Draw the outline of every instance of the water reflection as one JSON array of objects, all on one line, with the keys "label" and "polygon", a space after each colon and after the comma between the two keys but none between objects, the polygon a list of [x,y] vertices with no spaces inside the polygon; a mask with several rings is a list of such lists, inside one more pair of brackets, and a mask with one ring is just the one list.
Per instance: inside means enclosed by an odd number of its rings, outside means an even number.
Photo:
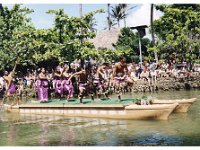
[{"label": "water reflection", "polygon": [[[200,110],[199,111],[200,104],[200,100],[199,96],[197,100],[190,108],[188,113],[179,113],[171,115],[168,121],[123,120],[102,119],[92,118],[79,118],[59,116],[40,115],[16,114],[1,112],[0,117],[0,145],[19,146],[38,146],[36,145],[45,146],[93,146],[116,146],[120,145],[131,146],[137,145],[138,146],[156,146],[160,145],[164,146],[191,145],[200,145],[200,116],[199,118]],[[165,99],[170,98],[174,99],[179,98],[186,98],[197,97],[200,92],[198,91],[182,91],[173,93],[165,92],[159,94],[155,93],[152,96]],[[143,96],[138,94],[138,97]],[[126,96],[130,98],[130,95]]]}]

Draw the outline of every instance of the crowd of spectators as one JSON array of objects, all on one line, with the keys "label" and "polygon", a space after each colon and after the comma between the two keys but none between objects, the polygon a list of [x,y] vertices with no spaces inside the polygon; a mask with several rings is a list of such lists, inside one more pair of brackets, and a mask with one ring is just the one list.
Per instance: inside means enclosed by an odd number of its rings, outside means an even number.
[{"label": "crowd of spectators", "polygon": [[[132,63],[127,63],[128,69],[130,75],[129,78],[134,82],[132,83],[136,83],[139,81],[155,83],[159,80],[161,79],[163,80],[171,78],[189,78],[196,77],[200,76],[200,64],[194,64],[192,67],[185,62],[181,63],[166,62],[160,63],[157,64],[155,61],[149,62],[151,63],[146,62],[142,64]],[[28,69],[25,75],[19,72],[18,71],[13,80],[18,85],[18,89],[22,90],[26,88],[30,89],[34,89],[38,74],[38,70],[30,70]],[[112,63],[108,64],[109,68],[108,66],[104,71],[104,76],[105,80],[109,80],[111,79],[114,63],[113,61]],[[67,62],[66,63],[69,67],[71,71],[71,73],[75,73],[77,68],[79,67],[81,62],[77,60],[71,63]],[[46,73],[50,83],[54,75],[54,70],[56,69],[52,68],[50,69],[46,69]],[[1,94],[5,89],[5,82],[3,77],[4,76],[0,77],[0,88]],[[96,71],[98,67],[98,65],[94,63],[91,63],[91,69],[91,73]],[[63,63],[58,66],[62,69]],[[86,63],[90,63],[90,62],[85,61]]]}]

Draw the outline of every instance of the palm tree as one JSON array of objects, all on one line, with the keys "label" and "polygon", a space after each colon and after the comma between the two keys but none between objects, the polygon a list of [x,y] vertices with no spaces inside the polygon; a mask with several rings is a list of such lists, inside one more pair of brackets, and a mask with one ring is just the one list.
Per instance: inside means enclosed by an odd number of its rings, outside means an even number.
[{"label": "palm tree", "polygon": [[120,22],[119,24],[120,20],[122,20],[123,18],[124,22],[124,26],[126,26],[126,19],[129,14],[128,10],[129,11],[137,6],[130,7],[129,9],[128,4],[119,4],[117,5],[114,7],[112,7],[112,10],[111,17],[117,21],[118,27],[120,27]]},{"label": "palm tree", "polygon": [[79,9],[80,17],[82,17],[83,16],[82,5],[83,4],[79,4]]},{"label": "palm tree", "polygon": [[122,13],[124,17],[123,19],[124,21],[124,25],[126,28],[126,19],[129,14],[129,12],[127,12],[134,8],[137,6],[134,6],[129,8],[128,4],[119,4],[119,6],[121,9]]},{"label": "palm tree", "polygon": [[120,8],[121,6],[122,12],[124,15],[124,19],[123,17],[124,23],[125,28],[126,26],[126,11],[128,7],[128,5],[126,4],[119,4]]},{"label": "palm tree", "polygon": [[[103,30],[107,30],[108,28],[108,31],[110,26],[110,31],[112,29],[116,29],[114,26],[118,25],[117,24],[115,20],[114,19],[110,19],[108,23],[107,21],[105,24],[106,24],[104,29],[103,27]],[[109,25],[108,24],[109,22]]]},{"label": "palm tree", "polygon": [[88,28],[91,32],[96,32],[98,30],[94,27],[97,26],[97,22],[95,18],[91,18],[90,20],[85,20],[88,25],[89,25]]},{"label": "palm tree", "polygon": [[119,29],[120,27],[120,22],[119,24],[120,20],[124,19],[124,15],[122,10],[120,6],[121,5],[117,5],[114,7],[110,7],[112,8],[111,17],[117,21],[118,27]]},{"label": "palm tree", "polygon": [[107,16],[108,24],[108,30],[112,29],[111,28],[111,24],[110,21],[111,23],[110,14],[110,4],[107,4],[108,8],[108,18]]},{"label": "palm tree", "polygon": [[[153,46],[155,46],[155,39],[154,32],[153,19],[154,8],[154,4],[151,4],[150,17],[151,30],[152,42]],[[154,50],[154,54],[156,62],[157,64],[158,62],[158,58],[157,53],[155,48]]]},{"label": "palm tree", "polygon": [[[79,9],[80,17],[82,20],[83,15],[82,4],[79,4]],[[82,28],[80,28],[80,33],[82,36]],[[80,39],[80,42],[83,43],[83,39]]]}]

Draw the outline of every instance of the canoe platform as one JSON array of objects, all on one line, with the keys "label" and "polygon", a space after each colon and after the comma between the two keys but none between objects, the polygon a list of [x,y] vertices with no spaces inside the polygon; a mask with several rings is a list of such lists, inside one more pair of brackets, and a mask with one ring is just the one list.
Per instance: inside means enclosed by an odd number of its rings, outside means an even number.
[{"label": "canoe platform", "polygon": [[4,107],[7,111],[12,112],[16,112],[26,114],[33,114],[56,115],[61,115],[73,117],[86,117],[101,118],[124,119],[138,119],[163,120],[167,120],[170,114],[171,114],[178,104],[178,103],[158,105],[138,105],[134,104],[134,99],[123,99],[120,101],[117,99],[100,100],[96,101],[92,101],[89,99],[85,99],[83,100],[84,104],[80,104],[78,99],[75,99],[70,101],[62,100],[52,100],[47,103],[43,103],[31,102],[17,106],[4,105]]}]

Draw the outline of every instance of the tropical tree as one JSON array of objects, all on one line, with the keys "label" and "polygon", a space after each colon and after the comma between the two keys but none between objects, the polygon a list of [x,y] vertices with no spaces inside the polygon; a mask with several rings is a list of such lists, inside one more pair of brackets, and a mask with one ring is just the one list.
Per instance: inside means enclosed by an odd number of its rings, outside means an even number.
[{"label": "tropical tree", "polygon": [[120,27],[120,20],[124,19],[125,16],[123,12],[121,7],[119,6],[121,5],[116,5],[113,7],[112,5],[111,9],[112,7],[111,13],[111,17],[117,21],[118,27],[119,29]]},{"label": "tropical tree", "polygon": [[83,15],[83,8],[82,10],[83,4],[79,4],[79,9],[80,19]]},{"label": "tropical tree", "polygon": [[200,35],[200,5],[198,4],[173,4],[171,5],[157,5],[156,8],[164,13],[164,15],[153,23],[154,30],[156,34],[160,40],[157,45],[157,47],[160,51],[160,53],[161,57],[165,58],[169,58],[170,54],[176,56],[178,62],[179,61],[187,61],[191,63],[193,63],[199,57],[200,41],[199,43]]},{"label": "tropical tree", "polygon": [[131,10],[137,6],[129,7],[129,5],[127,4],[117,4],[119,5],[115,5],[114,8],[112,5],[111,9],[112,8],[111,16],[115,21],[116,19],[116,21],[118,25],[118,29],[120,26],[120,21],[123,20],[124,22],[124,27],[126,27],[126,19],[130,12],[130,10]]},{"label": "tropical tree", "polygon": [[[81,17],[70,17],[61,10],[49,10],[48,13],[51,12],[55,15],[54,24],[54,29],[55,33],[52,35],[56,35],[59,34],[61,30],[62,32],[62,43],[59,43],[60,55],[60,60],[68,60],[70,61],[81,57],[84,50],[85,49],[94,47],[92,43],[88,42],[88,38],[89,39],[93,38],[96,34],[95,35],[94,24],[95,26],[94,16],[96,13],[100,13],[105,12],[101,9],[86,14]],[[56,13],[58,12],[63,12],[61,13]]]},{"label": "tropical tree", "polygon": [[64,27],[68,20],[68,16],[65,14],[64,9],[61,9],[57,10],[50,10],[46,13],[51,14],[55,14],[55,18],[54,31],[55,29],[58,33],[59,37],[59,43],[63,43],[63,35],[65,31],[64,32]]},{"label": "tropical tree", "polygon": [[[116,49],[127,50],[125,49],[129,49],[132,51],[130,51],[128,56],[134,61],[139,61],[139,38],[138,33],[135,33],[129,28],[126,27],[121,29],[121,34],[119,36],[118,41],[114,45]],[[142,55],[147,57],[149,56],[148,47],[150,44],[150,40],[146,38],[142,38],[141,41]]]},{"label": "tropical tree", "polygon": [[[108,31],[110,27],[110,31],[112,29],[116,29],[115,25],[116,26],[117,25],[116,21],[112,18],[111,17],[108,23],[107,21],[105,28],[102,30],[107,30],[108,28]],[[108,25],[109,22],[109,27]]]},{"label": "tropical tree", "polygon": [[129,7],[129,5],[127,4],[119,4],[119,6],[121,9],[122,13],[124,17],[123,18],[124,23],[124,27],[126,27],[126,18],[128,17],[130,10],[131,10],[137,6]]},{"label": "tropical tree", "polygon": [[32,42],[33,47],[35,52],[32,57],[33,57],[34,61],[36,65],[41,64],[48,62],[52,62],[52,63],[56,62],[61,61],[61,49],[63,48],[61,43],[58,43],[58,34],[54,31],[56,30],[48,29],[37,29],[39,30],[35,30],[33,34],[34,36],[34,38]]},{"label": "tropical tree", "polygon": [[111,28],[111,24],[110,11],[110,4],[107,4],[108,11],[107,9],[108,16],[107,18],[108,24],[108,30],[112,29]]},{"label": "tropical tree", "polygon": [[[0,70],[11,68],[18,59],[19,64],[20,63],[21,63],[30,59],[31,59],[29,54],[32,53],[31,49],[27,49],[29,42],[29,37],[34,29],[30,24],[30,18],[27,17],[27,15],[34,11],[33,10],[26,8],[21,8],[19,4],[15,4],[12,9],[9,10],[8,7],[2,7],[1,11],[0,12],[0,42],[0,58],[1,56],[0,65]],[[27,31],[30,31],[27,36]]]},{"label": "tropical tree", "polygon": [[156,62],[157,63],[158,63],[158,59],[157,52],[155,46],[155,40],[154,29],[153,20],[154,16],[153,18],[154,12],[154,4],[151,4],[150,15],[150,22],[151,30],[152,44],[154,46],[153,51],[154,49],[154,55]]},{"label": "tropical tree", "polygon": [[[55,10],[49,10],[48,13],[55,16],[54,20],[54,24],[53,28],[47,29],[35,29],[27,15],[34,11],[27,8],[21,8],[21,5],[14,5],[13,8],[9,9],[5,6],[0,12],[0,58],[1,56],[0,65],[0,70],[9,69],[13,66],[15,61],[17,60],[21,66],[40,66],[48,63],[50,65],[55,62],[59,62],[67,60],[71,61],[77,58],[80,58],[87,53],[89,49],[94,49],[94,45],[87,40],[95,36],[94,23],[94,14],[99,13],[105,12],[102,10],[98,10],[85,14],[82,18],[78,17],[70,17],[65,13],[63,9]],[[81,41],[82,39],[86,39],[82,42]]]},{"label": "tropical tree", "polygon": [[109,4],[107,4],[107,11],[108,15],[107,19],[108,27],[104,28],[110,30],[111,30],[111,28],[115,26],[117,23],[116,24],[115,18],[111,18],[110,7],[112,6]]}]

